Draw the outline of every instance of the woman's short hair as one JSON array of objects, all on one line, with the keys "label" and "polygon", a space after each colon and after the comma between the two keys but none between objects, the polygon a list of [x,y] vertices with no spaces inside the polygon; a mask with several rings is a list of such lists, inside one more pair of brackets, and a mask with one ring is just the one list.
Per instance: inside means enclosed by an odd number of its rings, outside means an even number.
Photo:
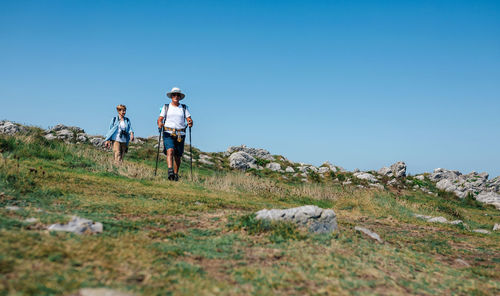
[{"label": "woman's short hair", "polygon": [[119,105],[117,105],[116,109],[119,111],[123,109],[124,110],[126,110],[127,109],[125,105],[121,104]]}]

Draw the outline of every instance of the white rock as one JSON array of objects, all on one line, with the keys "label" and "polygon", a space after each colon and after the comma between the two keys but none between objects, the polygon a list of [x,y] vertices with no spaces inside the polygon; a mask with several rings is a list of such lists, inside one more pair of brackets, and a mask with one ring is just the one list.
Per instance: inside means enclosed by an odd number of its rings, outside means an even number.
[{"label": "white rock", "polygon": [[53,224],[48,227],[48,231],[60,231],[71,232],[79,234],[82,234],[88,231],[92,233],[100,233],[103,231],[103,227],[102,223],[98,222],[94,222],[90,220],[82,218],[75,216],[73,216],[71,220],[66,224]]},{"label": "white rock", "polygon": [[393,186],[397,185],[398,182],[397,179],[392,179],[388,181],[387,184],[388,185]]},{"label": "white rock", "polygon": [[377,233],[373,232],[366,228],[358,226],[355,226],[355,230],[363,233],[367,235],[371,238],[376,240],[380,243],[383,243],[383,241]]},{"label": "white rock", "polygon": [[134,294],[128,293],[123,292],[106,288],[81,288],[76,295],[77,296],[134,296]]},{"label": "white rock", "polygon": [[230,167],[240,170],[244,170],[249,169],[252,165],[256,165],[256,159],[249,154],[243,151],[239,151],[230,155],[229,159],[230,163]]},{"label": "white rock", "polygon": [[440,216],[438,217],[434,217],[427,220],[427,222],[440,223],[446,223],[449,221],[445,218]]},{"label": "white rock", "polygon": [[267,164],[266,163],[266,168],[270,169],[272,171],[277,171],[281,170],[281,165],[278,163],[272,162]]},{"label": "white rock", "polygon": [[366,180],[374,183],[378,181],[374,176],[369,173],[359,172],[357,173],[352,174],[357,178],[362,180]]},{"label": "white rock", "polygon": [[31,217],[33,218],[28,218],[24,220],[24,222],[29,223],[35,223],[39,221],[37,218]]},{"label": "white rock", "polygon": [[290,166],[288,166],[285,170],[285,172],[289,173],[293,173],[296,171]]},{"label": "white rock", "polygon": [[11,211],[19,211],[21,208],[17,206],[6,206],[5,209]]},{"label": "white rock", "polygon": [[369,185],[372,187],[382,190],[384,190],[384,186],[380,184],[376,184],[370,183]]},{"label": "white rock", "polygon": [[456,187],[451,181],[447,179],[444,179],[440,181],[436,184],[437,189],[443,190],[447,192],[453,192],[456,188]]},{"label": "white rock", "polygon": [[290,221],[303,226],[307,226],[311,232],[318,233],[329,233],[334,231],[338,228],[336,219],[336,215],[332,209],[322,209],[313,205],[305,206],[287,209],[273,209],[269,210],[265,209],[261,210],[256,213],[256,219],[275,221]]},{"label": "white rock", "polygon": [[418,175],[414,177],[416,178],[415,179],[423,181],[425,180],[425,176],[423,175]]},{"label": "white rock", "polygon": [[490,231],[483,229],[474,229],[473,232],[485,234],[490,234]]},{"label": "white rock", "polygon": [[500,194],[493,192],[481,192],[475,197],[478,201],[495,206],[496,208],[500,210]]},{"label": "white rock", "polygon": [[495,223],[493,229],[493,231],[497,231],[500,230],[500,224]]},{"label": "white rock", "polygon": [[318,173],[323,174],[328,172],[331,170],[327,167],[319,167],[318,172]]}]

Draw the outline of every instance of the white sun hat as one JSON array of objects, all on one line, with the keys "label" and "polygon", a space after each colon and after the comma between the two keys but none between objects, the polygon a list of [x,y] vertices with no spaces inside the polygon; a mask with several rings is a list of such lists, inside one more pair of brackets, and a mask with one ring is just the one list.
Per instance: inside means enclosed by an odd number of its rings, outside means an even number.
[{"label": "white sun hat", "polygon": [[181,88],[175,87],[174,86],[170,92],[167,92],[167,97],[170,98],[171,98],[172,94],[176,93],[179,94],[180,94],[180,100],[184,99],[185,95],[180,89]]}]

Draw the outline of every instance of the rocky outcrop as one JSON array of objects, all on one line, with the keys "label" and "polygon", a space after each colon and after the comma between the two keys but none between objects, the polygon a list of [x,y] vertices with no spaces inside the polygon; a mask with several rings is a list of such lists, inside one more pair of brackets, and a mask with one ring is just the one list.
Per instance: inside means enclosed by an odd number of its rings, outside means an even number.
[{"label": "rocky outcrop", "polygon": [[287,209],[271,209],[269,210],[265,209],[261,210],[256,213],[256,219],[260,219],[272,221],[284,221],[293,222],[300,226],[307,227],[311,233],[330,233],[334,231],[338,228],[335,211],[328,209],[323,209],[313,205],[305,206]]},{"label": "rocky outcrop", "polygon": [[225,153],[226,156],[232,155],[233,153],[242,151],[250,155],[255,158],[272,161],[274,160],[274,158],[268,151],[264,149],[254,148],[249,148],[245,145],[240,145],[242,146],[233,146],[229,147]]},{"label": "rocky outcrop", "polygon": [[232,168],[240,170],[246,170],[250,168],[257,168],[256,160],[254,157],[247,153],[243,151],[239,151],[231,154],[229,158],[230,166]]},{"label": "rocky outcrop", "polygon": [[405,163],[401,161],[393,164],[389,167],[385,167],[381,168],[378,172],[378,174],[385,176],[399,178],[406,177],[406,171],[407,167]]},{"label": "rocky outcrop", "polygon": [[27,128],[22,125],[6,120],[2,120],[1,122],[0,120],[0,134],[14,135],[15,134],[25,132],[27,131]]}]

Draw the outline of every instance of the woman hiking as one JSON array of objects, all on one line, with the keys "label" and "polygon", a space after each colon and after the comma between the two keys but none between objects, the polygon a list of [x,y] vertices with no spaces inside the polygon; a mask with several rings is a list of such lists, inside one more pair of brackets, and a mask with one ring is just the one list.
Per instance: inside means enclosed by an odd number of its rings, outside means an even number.
[{"label": "woman hiking", "polygon": [[106,135],[105,140],[105,147],[110,148],[112,142],[115,164],[120,165],[122,162],[124,154],[128,151],[128,147],[129,141],[134,141],[134,135],[132,127],[129,119],[125,117],[126,111],[126,106],[121,104],[116,107],[118,114],[118,116],[113,117],[110,124],[109,129]]},{"label": "woman hiking", "polygon": [[180,101],[185,98],[185,94],[178,88],[174,87],[171,91],[167,93],[167,97],[171,99],[170,103],[163,106],[161,110],[160,115],[157,121],[159,132],[163,132],[164,148],[164,152],[167,156],[168,176],[168,180],[178,181],[179,177],[178,173],[181,163],[181,158],[184,151],[184,145],[186,134],[186,126],[192,127],[193,123],[190,112],[185,104],[180,104]]}]

